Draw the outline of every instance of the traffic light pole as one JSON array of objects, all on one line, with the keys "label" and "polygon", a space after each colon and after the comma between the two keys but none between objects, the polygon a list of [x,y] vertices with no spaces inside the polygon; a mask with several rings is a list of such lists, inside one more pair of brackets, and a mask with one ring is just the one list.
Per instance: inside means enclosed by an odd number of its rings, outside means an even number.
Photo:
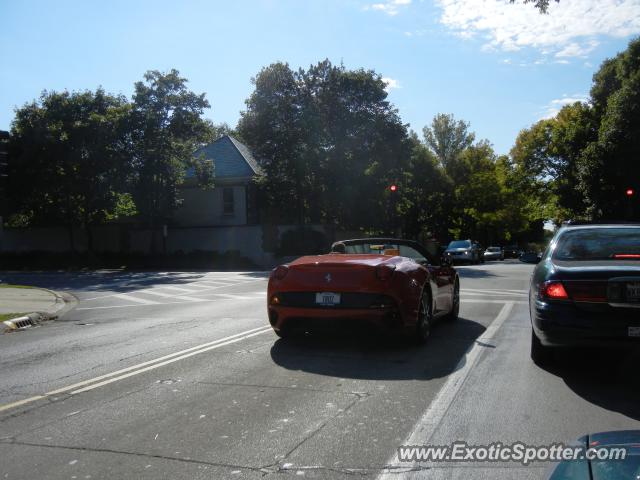
[{"label": "traffic light pole", "polygon": [[627,219],[629,220],[633,220],[633,208],[632,199],[635,194],[635,192],[633,188],[628,188],[625,193],[626,193],[627,199]]}]

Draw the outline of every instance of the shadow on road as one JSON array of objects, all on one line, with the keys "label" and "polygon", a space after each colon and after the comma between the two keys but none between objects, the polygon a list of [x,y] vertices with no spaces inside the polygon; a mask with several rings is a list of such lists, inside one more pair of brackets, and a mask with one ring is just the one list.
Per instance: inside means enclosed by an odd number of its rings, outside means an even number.
[{"label": "shadow on road", "polygon": [[558,350],[555,354],[555,361],[553,365],[545,368],[549,372],[563,379],[569,388],[586,400],[605,409],[618,412],[636,420],[640,420],[640,376],[637,371],[637,366],[640,362],[640,351],[611,350],[591,349],[574,349]]},{"label": "shadow on road", "polygon": [[[207,272],[175,272],[144,271],[134,272],[110,271],[70,272],[44,272],[0,274],[0,280],[6,283],[22,284],[57,290],[69,290],[77,292],[102,292],[131,293],[137,290],[157,286],[178,286],[207,279]],[[238,276],[247,280],[268,278],[269,272],[258,271],[254,272],[239,272]]]},{"label": "shadow on road", "polygon": [[456,270],[461,278],[483,278],[498,277],[500,276],[488,270],[482,266],[468,267],[470,266],[455,266]]},{"label": "shadow on road", "polygon": [[391,337],[378,334],[351,334],[347,335],[311,334],[299,338],[276,341],[271,350],[271,357],[276,364],[290,370],[296,370],[334,377],[373,380],[405,380],[409,379],[424,380],[445,377],[463,365],[458,366],[465,353],[486,328],[479,323],[468,319],[461,318],[452,323],[442,322],[435,326],[428,342],[423,346],[414,346],[409,340],[398,335]]}]

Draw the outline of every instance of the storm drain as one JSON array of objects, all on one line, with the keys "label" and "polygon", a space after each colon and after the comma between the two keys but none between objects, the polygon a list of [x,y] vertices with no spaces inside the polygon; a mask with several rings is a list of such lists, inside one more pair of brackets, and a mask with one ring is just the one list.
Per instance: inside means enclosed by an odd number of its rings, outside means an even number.
[{"label": "storm drain", "polygon": [[37,318],[30,316],[24,316],[2,322],[11,330],[20,329],[24,329],[29,328],[35,326],[39,323]]}]

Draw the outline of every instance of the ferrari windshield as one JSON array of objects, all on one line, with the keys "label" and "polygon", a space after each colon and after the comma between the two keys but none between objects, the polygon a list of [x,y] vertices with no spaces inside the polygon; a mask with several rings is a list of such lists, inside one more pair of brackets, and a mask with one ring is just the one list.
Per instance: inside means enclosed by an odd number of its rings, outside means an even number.
[{"label": "ferrari windshield", "polygon": [[344,253],[351,254],[372,254],[393,255],[397,255],[413,259],[417,261],[424,261],[425,257],[413,247],[404,244],[384,243],[359,243],[346,245]]},{"label": "ferrari windshield", "polygon": [[557,260],[577,261],[600,260],[610,259],[615,260],[624,260],[633,259],[640,260],[640,228],[635,227],[614,227],[610,228],[583,228],[567,231],[561,235],[552,257]]}]

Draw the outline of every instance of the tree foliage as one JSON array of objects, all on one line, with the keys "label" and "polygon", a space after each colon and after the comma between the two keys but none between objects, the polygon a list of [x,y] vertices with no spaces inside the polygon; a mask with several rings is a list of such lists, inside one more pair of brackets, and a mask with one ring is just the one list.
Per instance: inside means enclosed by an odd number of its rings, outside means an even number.
[{"label": "tree foliage", "polygon": [[10,225],[67,225],[71,234],[74,227],[85,226],[91,251],[92,243],[90,226],[124,216],[138,215],[139,219],[152,226],[168,219],[180,201],[178,188],[188,168],[193,168],[202,186],[212,186],[214,174],[212,162],[192,157],[195,149],[230,129],[225,125],[214,125],[202,118],[203,110],[209,106],[204,94],[195,94],[187,89],[185,80],[175,69],[165,74],[157,71],[146,72],[143,82],[135,83],[135,93],[131,102],[122,96],[110,95],[100,88],[94,92],[43,92],[40,99],[17,109],[11,132],[10,149]]},{"label": "tree foliage", "polygon": [[640,164],[637,160],[640,152],[640,40],[633,40],[625,51],[604,62],[593,78],[590,101],[565,106],[554,118],[540,121],[519,134],[511,154],[523,179],[523,185],[542,202],[546,202],[548,211],[554,211],[553,217],[559,220],[569,217],[606,218],[638,217],[637,195],[629,200],[625,193],[628,188],[638,189],[640,185]]},{"label": "tree foliage", "polygon": [[423,132],[426,143],[444,168],[448,170],[453,167],[453,163],[461,152],[471,146],[475,139],[475,134],[468,131],[469,124],[461,120],[456,121],[453,114],[437,114],[432,121],[431,125],[424,127]]},{"label": "tree foliage", "polygon": [[[446,241],[452,236],[478,239],[486,243],[509,240],[547,219],[541,192],[543,187],[562,200],[576,195],[574,189],[546,181],[548,177],[573,170],[584,142],[598,136],[591,111],[565,110],[552,131],[545,122],[520,139],[512,159],[497,156],[488,141],[477,142],[469,124],[449,114],[438,114],[423,131],[423,141],[403,124],[395,107],[388,100],[384,81],[374,70],[348,69],[325,60],[295,72],[284,62],[264,67],[253,80],[254,87],[235,131],[225,124],[214,124],[201,116],[209,105],[204,95],[189,91],[186,80],[175,69],[165,73],[150,70],[136,86],[132,101],[103,92],[44,93],[40,99],[17,110],[11,133],[11,199],[14,224],[30,225],[61,224],[86,227],[127,215],[152,228],[170,221],[175,208],[180,205],[180,186],[190,170],[204,189],[215,186],[214,162],[193,154],[201,146],[227,134],[237,135],[249,146],[265,173],[257,180],[264,223],[320,223],[340,229],[365,234],[399,233],[412,238],[433,237]],[[603,75],[610,89],[620,90],[622,82],[618,74]],[[570,178],[580,179],[587,170],[586,165]],[[618,117],[611,115],[609,125],[619,125]],[[611,110],[607,99],[603,112]],[[150,250],[156,250],[154,235]]]},{"label": "tree foliage", "polygon": [[[497,242],[511,237],[521,230],[529,228],[531,219],[525,209],[526,201],[513,183],[514,166],[504,158],[498,159],[489,143],[485,141],[474,144],[475,134],[469,130],[469,124],[450,115],[438,114],[424,131],[424,142],[402,124],[397,112],[388,101],[385,86],[378,74],[365,70],[349,70],[326,60],[295,72],[285,63],[276,63],[262,69],[254,80],[255,89],[247,101],[247,107],[238,125],[238,132],[260,159],[265,174],[260,186],[266,202],[276,213],[267,220],[328,223],[345,230],[358,230],[371,234],[396,232],[400,228],[408,237],[421,238],[433,236],[445,240],[454,234]],[[398,187],[396,191],[389,190],[392,183]]]},{"label": "tree foliage", "polygon": [[126,187],[127,174],[131,171],[127,149],[126,122],[131,109],[124,97],[106,94],[101,88],[93,92],[44,92],[39,99],[17,110],[11,133],[10,197],[13,204],[14,219],[17,223],[58,224],[87,227],[123,213],[130,213],[133,208]]},{"label": "tree foliage", "polygon": [[[196,94],[187,89],[187,80],[179,75],[177,69],[166,73],[151,70],[144,75],[144,82],[136,82],[131,111],[132,157],[135,175],[134,180],[134,196],[137,207],[143,216],[153,226],[169,220],[173,211],[180,203],[179,188],[187,169],[203,159],[194,159],[193,154],[198,147],[203,145],[212,137],[211,124],[201,118],[204,110],[210,106],[204,94]],[[201,165],[197,169],[201,174],[208,165]]]},{"label": "tree foliage", "polygon": [[266,174],[263,189],[271,204],[278,205],[279,214],[302,223],[307,221],[328,222],[347,228],[354,228],[367,224],[384,229],[383,216],[390,201],[382,195],[390,181],[400,181],[402,174],[401,162],[408,161],[410,150],[406,129],[395,110],[386,99],[385,85],[380,76],[371,70],[348,70],[343,66],[336,66],[325,60],[304,70],[293,72],[287,64],[277,63],[264,68],[254,79],[255,89],[247,101],[247,109],[242,114],[238,127],[239,133],[261,160]]}]

